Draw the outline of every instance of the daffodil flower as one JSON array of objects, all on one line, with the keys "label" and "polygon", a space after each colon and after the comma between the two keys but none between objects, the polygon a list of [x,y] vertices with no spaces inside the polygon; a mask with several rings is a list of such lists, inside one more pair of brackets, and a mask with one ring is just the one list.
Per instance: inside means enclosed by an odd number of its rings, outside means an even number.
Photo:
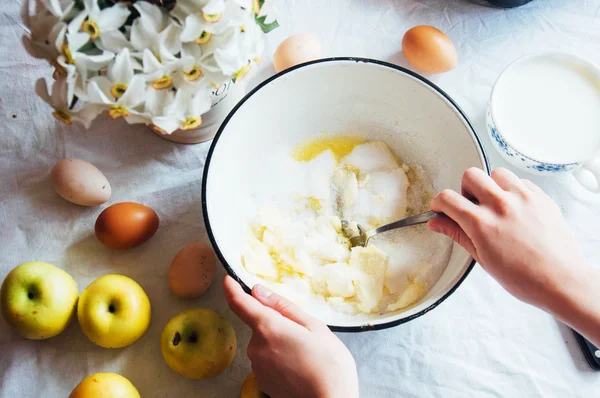
[{"label": "daffodil flower", "polygon": [[148,123],[150,120],[150,116],[144,112],[140,112],[137,108],[141,105],[144,100],[145,88],[145,83],[143,78],[138,75],[134,75],[123,94],[116,99],[112,99],[111,86],[107,79],[103,79],[99,76],[91,78],[88,87],[88,97],[90,103],[97,104],[108,110],[108,114],[112,119],[124,118],[129,123]]},{"label": "daffodil flower", "polygon": [[83,100],[87,100],[87,90],[86,85],[89,71],[96,72],[108,65],[114,59],[114,53],[105,51],[100,54],[89,54],[79,51],[89,40],[88,35],[82,32],[69,33],[65,33],[67,29],[64,27],[59,34],[56,43],[61,54],[56,61],[60,70],[62,75],[65,76],[69,84],[73,84],[75,93],[77,97]]},{"label": "daffodil flower", "polygon": [[102,112],[103,108],[93,104],[87,104],[76,110],[71,110],[69,107],[73,94],[69,92],[69,88],[65,79],[55,80],[52,86],[52,93],[48,93],[46,79],[42,78],[36,82],[35,89],[36,93],[49,105],[54,109],[53,116],[58,120],[69,125],[75,122],[82,124],[85,128],[89,128],[92,121],[98,114]]},{"label": "daffodil flower", "polygon": [[109,91],[112,97],[117,99],[124,95],[128,88],[130,83],[134,76],[134,66],[137,62],[133,60],[127,47],[117,54],[113,63],[108,66],[106,76],[98,76],[94,78],[99,87],[110,87]]},{"label": "daffodil flower", "polygon": [[209,90],[202,90],[192,95],[179,89],[173,101],[164,110],[165,116],[159,116],[151,118],[153,125],[159,128],[162,133],[169,134],[178,129],[187,130],[195,129],[201,126],[202,122],[202,115],[208,111],[212,107],[212,102]]},{"label": "daffodil flower", "polygon": [[[217,64],[224,74],[230,76],[235,81],[244,77],[250,69],[252,60],[258,60],[260,54],[264,48],[264,44],[261,40],[262,36],[258,36],[258,27],[255,25],[250,25],[246,31],[242,32],[234,29],[232,36],[228,43],[223,47],[214,49],[214,58]],[[253,43],[254,39],[259,39],[259,43]]]},{"label": "daffodil flower", "polygon": [[106,51],[118,52],[120,49],[130,47],[129,43],[119,28],[124,25],[130,13],[126,5],[122,3],[118,3],[110,7],[105,8],[101,10],[96,0],[83,0],[84,8],[69,24],[69,33],[80,31],[87,33],[90,40],[94,41],[95,46]]},{"label": "daffodil flower", "polygon": [[173,87],[173,75],[175,71],[179,66],[179,60],[174,57],[169,59],[169,62],[160,62],[149,49],[145,49],[143,53],[143,71],[145,80],[149,82],[152,88],[156,90],[166,90]]},{"label": "daffodil flower", "polygon": [[181,32],[181,28],[173,23],[162,9],[152,4],[145,2],[136,2],[134,6],[140,14],[140,17],[135,20],[132,25],[130,38],[132,46],[137,50],[136,56],[142,56],[145,49],[149,49],[160,62],[170,62],[181,49],[181,43],[179,36]]},{"label": "daffodil flower", "polygon": [[29,30],[29,35],[23,35],[23,45],[30,55],[36,58],[45,59],[52,63],[55,61],[59,54],[56,44],[57,39],[63,25],[59,23],[59,18],[51,12],[48,8],[44,7],[40,0],[35,1],[34,9],[32,11],[30,0],[25,0],[21,10],[21,18],[25,27]]},{"label": "daffodil flower", "polygon": [[193,43],[186,43],[182,45],[181,58],[179,65],[174,76],[174,85],[180,90],[194,92],[211,86],[220,84],[230,78],[224,75],[214,60],[214,58],[211,54],[205,55],[199,47]]},{"label": "daffodil flower", "polygon": [[171,11],[171,15],[173,16],[183,24],[183,28],[181,36],[181,41],[185,43],[193,42],[199,45],[209,43],[212,38],[216,35],[220,35],[230,27],[235,26],[242,30],[249,24],[254,22],[252,18],[252,13],[250,9],[244,9],[232,2],[224,3],[224,0],[212,0],[206,3],[195,1],[197,0],[180,0],[176,3],[176,7]]}]

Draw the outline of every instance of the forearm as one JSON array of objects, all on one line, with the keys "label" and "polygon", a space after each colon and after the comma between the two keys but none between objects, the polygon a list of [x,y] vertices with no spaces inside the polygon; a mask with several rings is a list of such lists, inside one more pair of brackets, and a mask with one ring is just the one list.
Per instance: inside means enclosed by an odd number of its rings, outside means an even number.
[{"label": "forearm", "polygon": [[556,295],[548,306],[548,311],[558,319],[565,323],[580,333],[597,346],[600,347],[600,290],[598,287],[600,284],[600,270],[588,263],[584,266],[575,268],[556,292]]}]

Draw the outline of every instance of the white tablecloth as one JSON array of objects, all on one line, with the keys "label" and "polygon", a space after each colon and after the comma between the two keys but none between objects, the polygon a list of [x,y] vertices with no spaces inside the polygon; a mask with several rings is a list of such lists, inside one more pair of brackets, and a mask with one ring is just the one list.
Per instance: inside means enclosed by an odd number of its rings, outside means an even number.
[{"label": "white tablecloth", "polygon": [[[169,291],[166,276],[169,263],[181,246],[196,240],[207,241],[200,205],[202,167],[209,144],[182,146],[161,139],[145,128],[101,118],[87,131],[55,122],[45,104],[33,94],[33,83],[39,76],[52,74],[46,63],[32,59],[20,45],[21,29],[17,2],[3,0],[0,17],[0,280],[16,265],[29,260],[43,260],[60,266],[74,276],[81,292],[92,280],[106,273],[124,273],[140,283],[152,301],[152,324],[143,339],[124,349],[101,349],[88,341],[75,321],[64,333],[48,341],[32,342],[19,337],[0,321],[0,397],[65,397],[84,376],[99,371],[118,371],[131,380],[144,397],[235,397],[250,368],[244,352],[250,333],[225,306],[219,282],[225,272],[219,268],[218,281],[199,300],[179,301]],[[599,396],[600,376],[588,367],[570,330],[545,313],[516,301],[477,266],[457,292],[434,311],[410,323],[385,331],[340,335],[356,357],[363,397],[419,396],[463,397],[468,396]],[[369,1],[280,0],[280,28],[270,33],[264,64],[248,85],[253,86],[272,73],[271,55],[279,42],[292,33],[312,32],[322,39],[325,56],[364,56],[407,65],[401,54],[401,38],[406,30],[417,24],[431,24],[445,31],[456,44],[460,61],[454,71],[431,79],[450,94],[470,117],[486,148],[494,167],[506,165],[495,152],[485,132],[484,111],[492,84],[502,69],[518,56],[537,51],[570,51],[600,64],[600,0],[538,0],[514,10],[492,9],[470,0]],[[105,206],[86,209],[66,202],[54,193],[47,178],[52,165],[65,156],[86,159],[104,171],[114,189],[110,204],[122,201],[137,201],[155,208],[162,222],[158,232],[146,245],[126,251],[110,251],[99,243],[92,232],[95,218]],[[173,373],[160,355],[159,337],[165,322],[184,308],[203,305],[217,310],[233,323],[238,335],[238,353],[231,367],[216,379],[191,382]],[[559,202],[587,256],[598,265],[600,261],[600,196],[586,193],[568,176],[557,179],[533,179]]]}]

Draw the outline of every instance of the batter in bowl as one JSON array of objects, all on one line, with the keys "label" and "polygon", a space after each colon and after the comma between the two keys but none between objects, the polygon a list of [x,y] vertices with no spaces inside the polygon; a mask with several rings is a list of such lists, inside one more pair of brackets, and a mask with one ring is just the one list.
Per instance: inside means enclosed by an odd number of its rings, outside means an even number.
[{"label": "batter in bowl", "polygon": [[[242,260],[247,271],[263,279],[264,283],[279,293],[300,304],[307,300],[327,302],[335,310],[347,313],[381,313],[406,308],[423,297],[445,268],[451,252],[451,242],[446,238],[434,235],[419,227],[412,227],[412,231],[373,239],[367,247],[352,247],[341,229],[341,219],[354,221],[369,229],[405,217],[409,208],[410,167],[398,161],[386,143],[379,141],[367,141],[354,137],[337,137],[314,141],[300,147],[293,154],[298,169],[290,172],[298,181],[298,189],[289,199],[291,206],[265,204],[259,208],[254,222],[250,225]],[[430,243],[426,237],[436,241]]]}]

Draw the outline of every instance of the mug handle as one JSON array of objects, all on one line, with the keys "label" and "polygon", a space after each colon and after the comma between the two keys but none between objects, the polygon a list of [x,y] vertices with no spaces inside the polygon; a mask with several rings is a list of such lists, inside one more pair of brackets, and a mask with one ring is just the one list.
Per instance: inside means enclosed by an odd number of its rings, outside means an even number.
[{"label": "mug handle", "polygon": [[[578,183],[582,186],[589,191],[596,193],[600,193],[600,155],[596,155],[595,157],[590,160],[583,163],[572,173]],[[594,177],[596,182],[595,186],[589,177],[582,171],[588,171]]]}]

